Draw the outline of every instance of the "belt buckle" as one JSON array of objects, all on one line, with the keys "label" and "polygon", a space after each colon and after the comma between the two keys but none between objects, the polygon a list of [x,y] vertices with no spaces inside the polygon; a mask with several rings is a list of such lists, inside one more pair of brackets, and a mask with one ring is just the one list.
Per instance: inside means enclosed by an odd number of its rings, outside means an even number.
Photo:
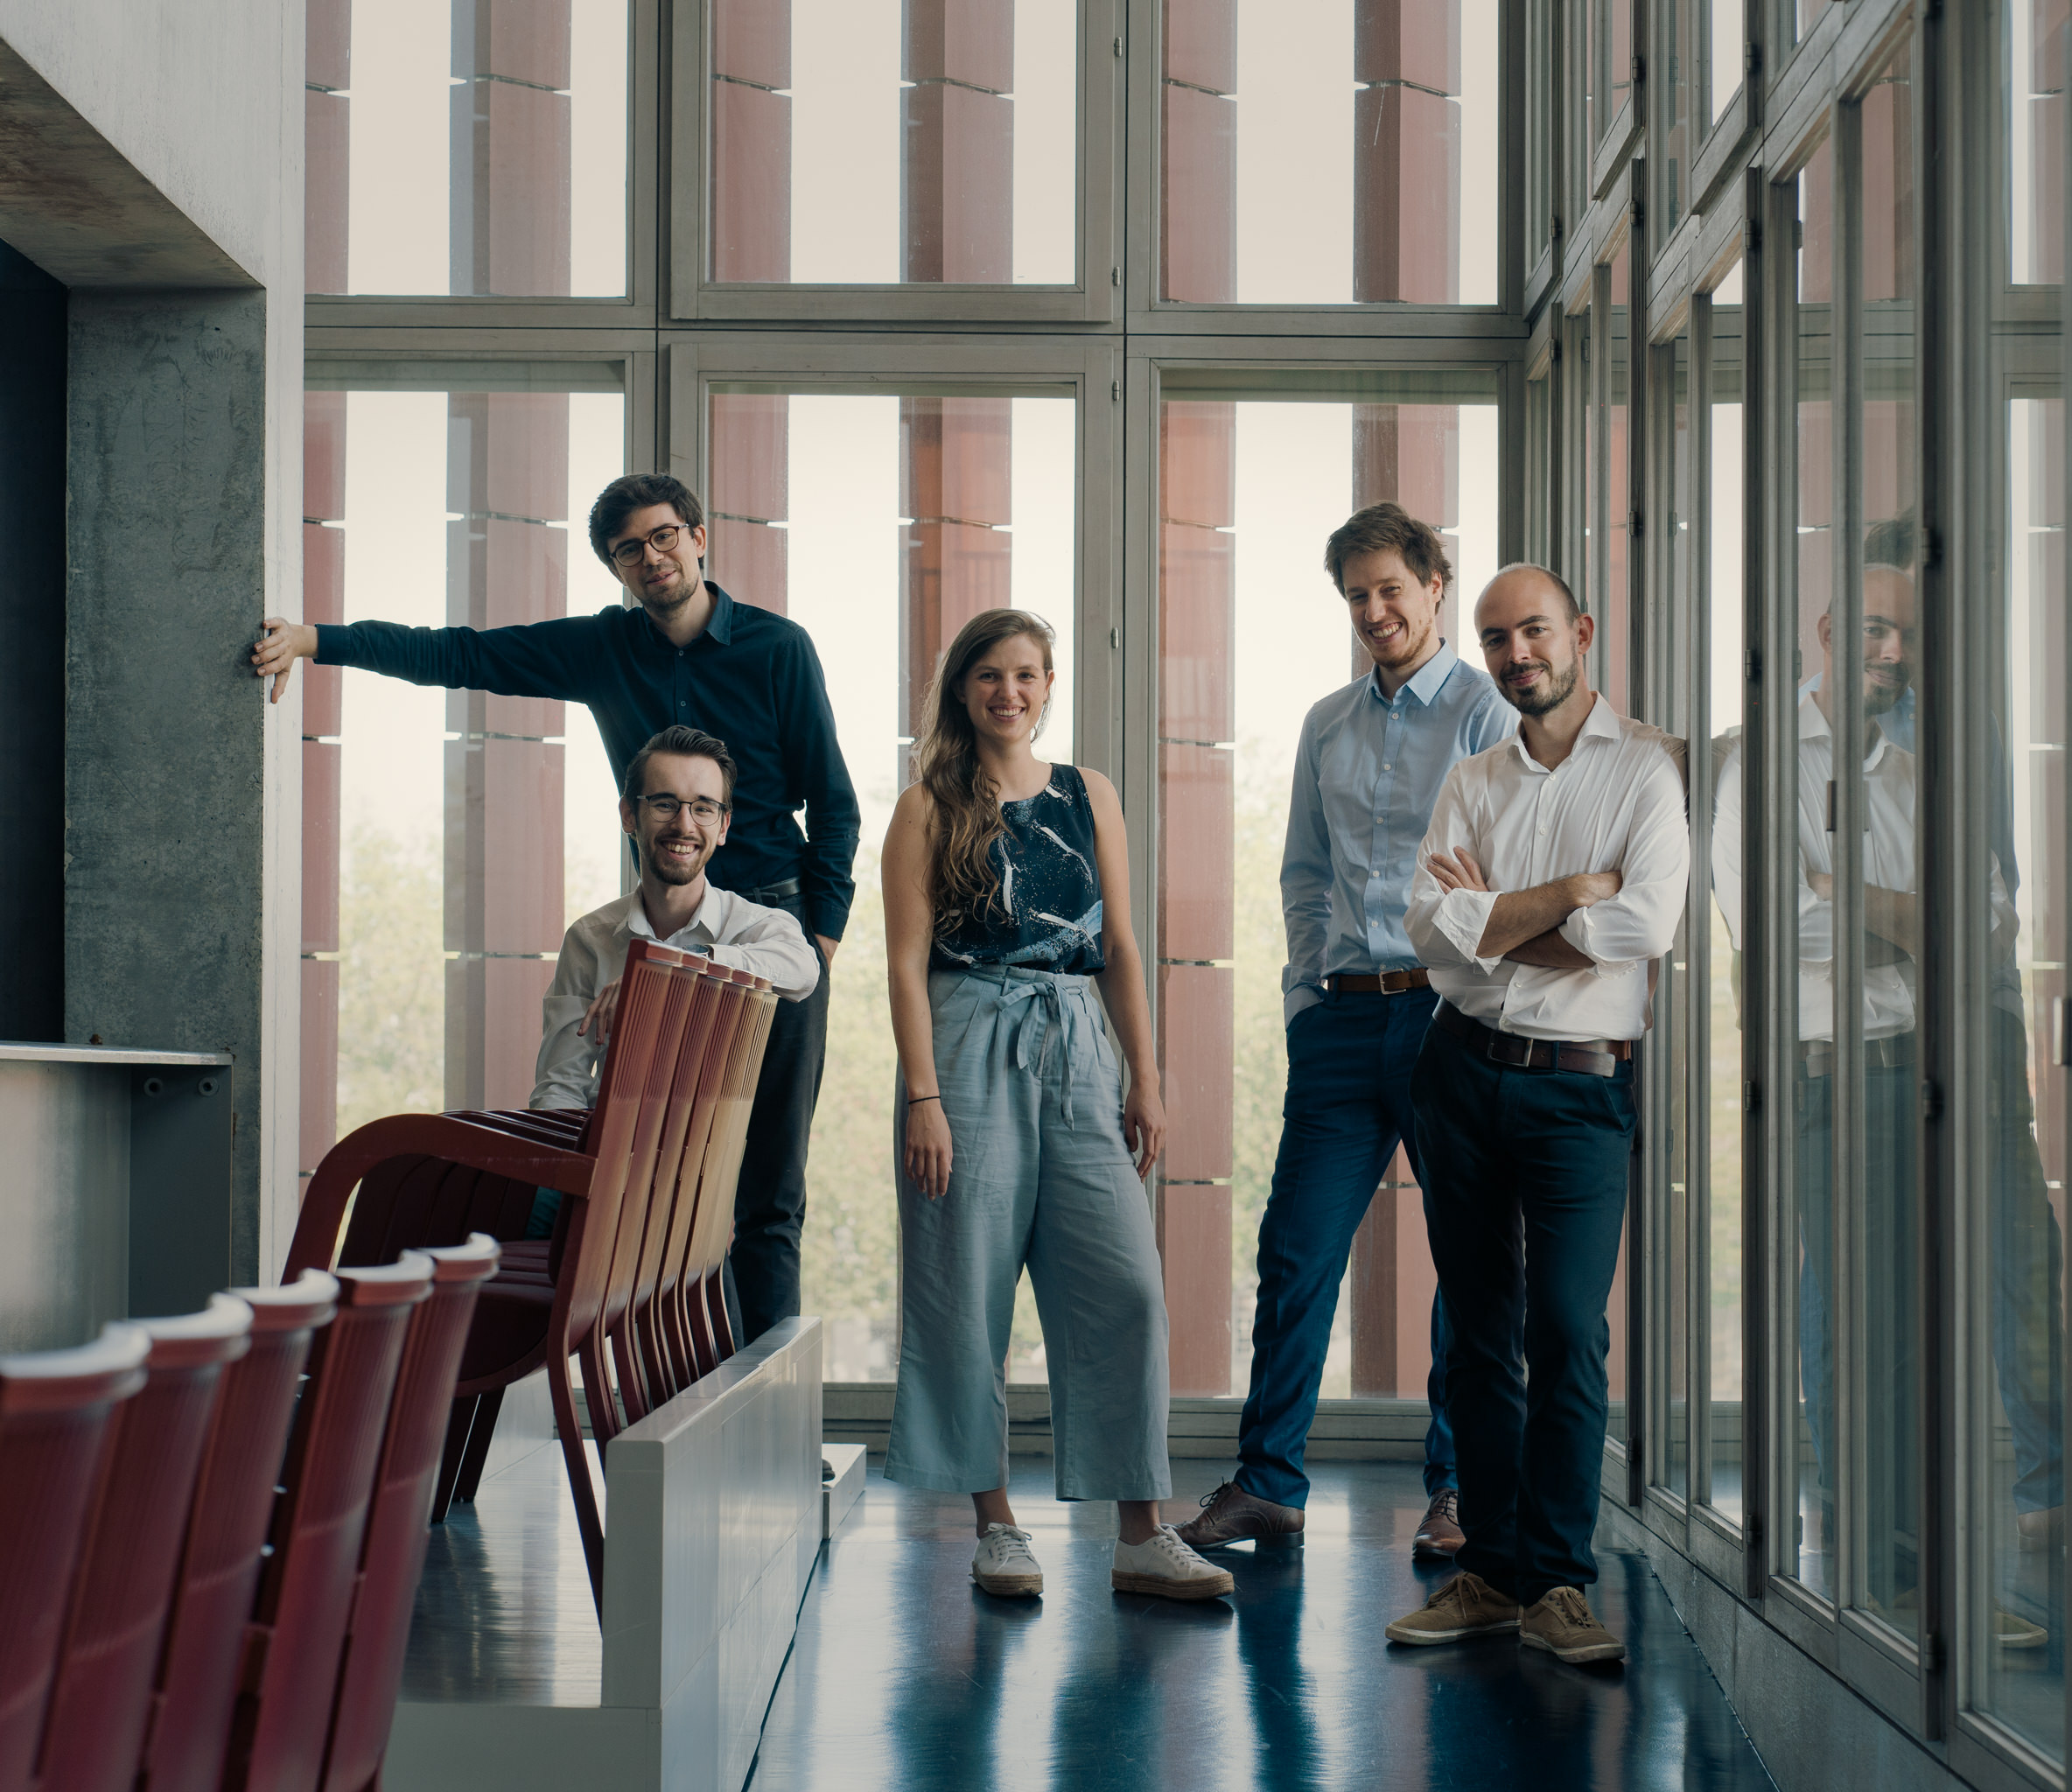
[{"label": "belt buckle", "polygon": [[1530,1068],[1534,1041],[1522,1035],[1508,1034],[1491,1028],[1494,1036],[1488,1043],[1486,1055],[1494,1062],[1515,1068]]}]

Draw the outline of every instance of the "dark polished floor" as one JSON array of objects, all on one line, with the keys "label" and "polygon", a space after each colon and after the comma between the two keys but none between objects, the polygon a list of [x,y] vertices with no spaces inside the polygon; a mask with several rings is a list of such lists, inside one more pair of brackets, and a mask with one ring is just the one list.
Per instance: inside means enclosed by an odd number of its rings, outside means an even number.
[{"label": "dark polished floor", "polygon": [[[1771,1788],[1772,1782],[1642,1556],[1605,1558],[1595,1604],[1632,1652],[1623,1670],[1575,1670],[1506,1640],[1412,1651],[1385,1643],[1384,1624],[1419,1603],[1446,1572],[1412,1568],[1408,1541],[1425,1503],[1412,1464],[1318,1464],[1305,1551],[1225,1557],[1238,1582],[1233,1599],[1190,1606],[1110,1591],[1114,1508],[1060,1506],[1052,1498],[1047,1460],[1018,1459],[1012,1491],[1047,1578],[1042,1601],[992,1600],[968,1580],[972,1537],[969,1502],[886,1484],[875,1462],[863,1502],[827,1550],[769,1712],[750,1792],[895,1788],[903,1792],[991,1792],[991,1788],[1303,1792],[1328,1788],[1532,1788],[1537,1792]],[[1222,1476],[1222,1464],[1179,1461],[1173,1518]]]}]

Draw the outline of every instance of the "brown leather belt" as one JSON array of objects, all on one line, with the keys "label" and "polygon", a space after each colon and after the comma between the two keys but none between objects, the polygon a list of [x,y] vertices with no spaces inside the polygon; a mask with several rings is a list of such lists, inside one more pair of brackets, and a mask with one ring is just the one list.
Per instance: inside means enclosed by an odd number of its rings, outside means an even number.
[{"label": "brown leather belt", "polygon": [[1608,1077],[1615,1074],[1620,1063],[1632,1059],[1632,1041],[1603,1040],[1567,1041],[1532,1039],[1489,1028],[1442,1001],[1435,1012],[1433,1023],[1494,1061],[1508,1067],[1557,1070]]},{"label": "brown leather belt", "polygon": [[1376,974],[1336,974],[1325,978],[1325,986],[1334,993],[1351,992],[1395,994],[1429,987],[1429,970],[1421,966],[1411,969]]}]

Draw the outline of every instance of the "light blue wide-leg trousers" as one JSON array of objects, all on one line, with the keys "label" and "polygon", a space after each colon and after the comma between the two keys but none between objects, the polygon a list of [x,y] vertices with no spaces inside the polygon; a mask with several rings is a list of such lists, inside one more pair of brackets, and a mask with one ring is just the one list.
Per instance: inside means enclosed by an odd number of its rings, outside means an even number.
[{"label": "light blue wide-leg trousers", "polygon": [[976,1493],[1005,1486],[1009,1477],[1005,1371],[1018,1280],[1027,1265],[1040,1318],[1048,1368],[1057,1497],[1066,1500],[1146,1500],[1169,1497],[1167,1321],[1149,1203],[1121,1135],[1120,1073],[1089,978],[1001,967],[929,976],[935,1068],[953,1144],[948,1194],[932,1201],[904,1175],[906,1089],[898,1089],[894,1144],[901,1229],[902,1334],[886,1478],[946,1493]]}]

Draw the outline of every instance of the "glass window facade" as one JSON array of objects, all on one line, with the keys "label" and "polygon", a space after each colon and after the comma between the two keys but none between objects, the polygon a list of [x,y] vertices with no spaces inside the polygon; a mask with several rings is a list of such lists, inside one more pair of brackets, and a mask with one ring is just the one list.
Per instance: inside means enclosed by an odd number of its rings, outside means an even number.
[{"label": "glass window facade", "polygon": [[[1171,1136],[1147,1194],[1164,1262],[1180,1448],[1228,1454],[1248,1373],[1256,1243],[1285,1082],[1278,878],[1292,749],[1306,707],[1359,670],[1321,546],[1355,505],[1392,496],[1442,528],[1457,569],[1451,636],[1498,564],[1544,559],[1596,615],[1600,688],[1685,743],[1695,873],[1678,942],[1657,970],[1625,1254],[1609,1306],[1607,1524],[1690,1565],[1678,1596],[1716,1602],[1698,1635],[1750,1622],[1984,1792],[2062,1782],[2068,1569],[2063,1541],[2067,794],[2064,7],[2016,0],[1909,10],[1872,0],[794,0],[310,3],[306,611],[313,618],[497,623],[620,600],[571,528],[619,469],[668,467],[705,496],[714,577],[814,635],[867,821],[808,1176],[806,1304],[826,1319],[830,1423],[881,1440],[900,1343],[876,851],[903,769],[914,695],[958,620],[1011,600],[1056,627],[1061,698],[1046,744],[1112,776],[1123,794]],[[609,775],[582,711],[316,676],[304,690],[304,1164],[375,1111],[524,1099],[538,995],[566,920],[620,887]],[[1417,1192],[1401,1159],[1386,1172],[1346,1265],[1322,1390],[1334,1447],[1396,1448],[1422,1432],[1432,1279]],[[1043,1432],[1041,1335],[1024,1310],[1005,1364],[1018,1437]]]}]

